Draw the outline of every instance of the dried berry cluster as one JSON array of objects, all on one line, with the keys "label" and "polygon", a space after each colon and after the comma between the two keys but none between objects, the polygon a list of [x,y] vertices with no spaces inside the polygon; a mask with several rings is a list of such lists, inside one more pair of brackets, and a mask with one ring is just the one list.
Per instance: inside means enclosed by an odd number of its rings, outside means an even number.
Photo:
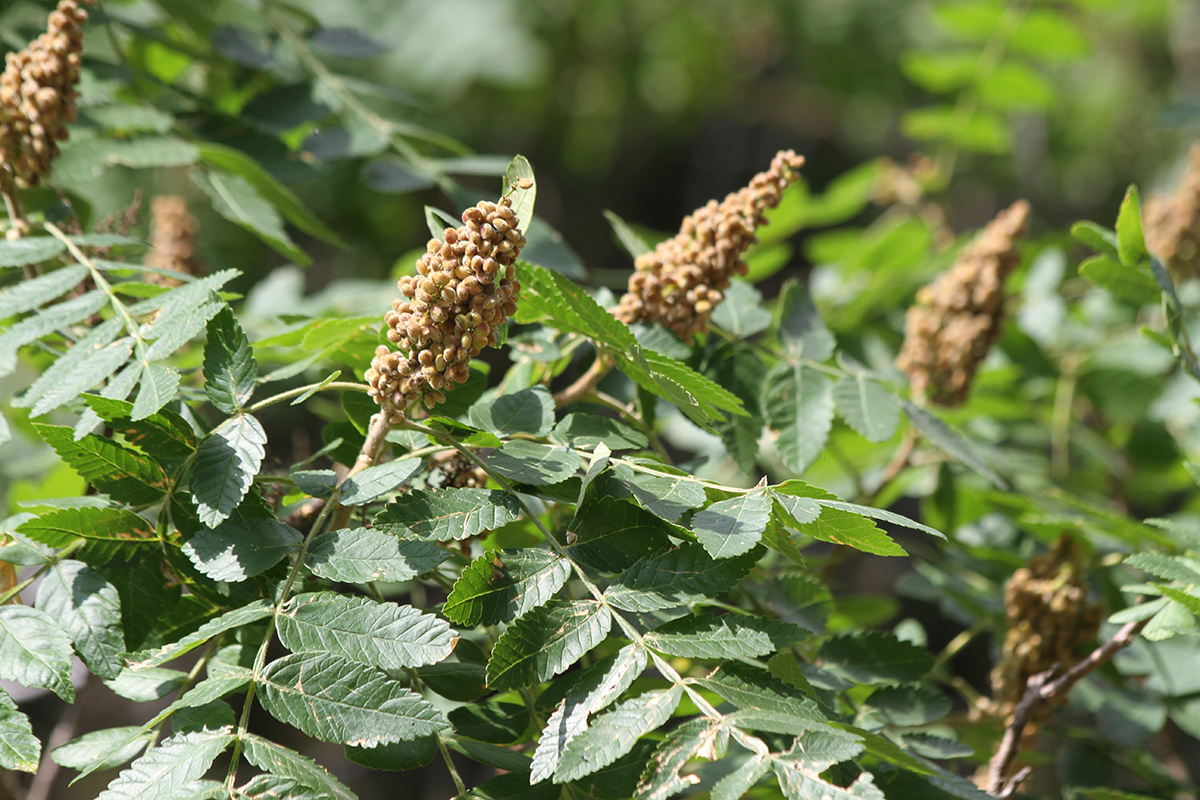
[{"label": "dried berry cluster", "polygon": [[804,159],[790,150],[777,153],[768,171],[756,175],[748,186],[728,195],[720,204],[713,200],[684,219],[679,234],[659,244],[655,250],[636,258],[636,269],[614,315],[624,323],[643,321],[662,324],[684,339],[706,330],[711,313],[721,301],[733,275],[746,273],[747,268],[741,258],[748,247],[757,241],[754,231],[766,222],[765,211],[778,205],[784,188],[795,179]]},{"label": "dried berry cluster", "polygon": [[83,35],[82,26],[89,16],[80,6],[80,0],[62,0],[49,17],[47,32],[39,36],[26,50],[8,54],[6,69],[0,77],[0,164],[10,173],[6,178],[21,187],[35,186],[50,171],[51,163],[59,152],[57,141],[67,139],[67,124],[74,122],[77,115],[75,86],[79,81]]},{"label": "dried berry cluster", "polygon": [[1200,141],[1190,149],[1188,164],[1174,193],[1170,196],[1154,195],[1148,199],[1145,211],[1145,236],[1150,251],[1162,260],[1177,280],[1195,277],[1200,271]]},{"label": "dried berry cluster", "polygon": [[[163,195],[154,198],[151,208],[150,250],[145,259],[145,264],[151,267],[171,270],[191,275],[203,275],[203,270],[195,256],[195,241],[198,228],[196,220],[190,213],[185,199],[175,195]],[[179,280],[168,276],[149,274],[145,277],[148,282],[171,287],[181,285]]]},{"label": "dried berry cluster", "polygon": [[917,293],[917,304],[908,310],[905,341],[897,361],[899,367],[909,374],[914,395],[944,405],[958,405],[965,399],[977,368],[1000,333],[1004,300],[1003,283],[1020,261],[1015,241],[1024,234],[1030,210],[1028,202],[1019,201],[998,215],[961,254],[951,269]]},{"label": "dried berry cluster", "polygon": [[394,352],[381,344],[365,377],[371,388],[370,393],[395,422],[400,419],[408,405],[420,395],[428,408],[445,399],[443,392],[468,379],[469,361],[487,345],[495,345],[497,331],[516,310],[520,286],[515,276],[515,259],[526,241],[507,197],[498,204],[484,201],[462,213],[463,227],[444,230],[444,240],[430,239],[427,252],[416,263],[418,275],[402,277],[398,283],[402,296],[393,301],[393,310],[386,315],[389,337],[403,352]]},{"label": "dried berry cluster", "polygon": [[[985,709],[1005,718],[1006,725],[1024,693],[1030,677],[1055,667],[1066,670],[1078,661],[1077,650],[1096,636],[1102,617],[1101,608],[1088,600],[1082,557],[1078,545],[1065,534],[1049,552],[1031,560],[1028,566],[1017,570],[1006,584],[1005,599],[1008,628],[1003,645],[1001,659],[991,674],[993,698]],[[1036,706],[1032,722],[1048,719],[1054,709],[1051,704],[1043,703]]]}]

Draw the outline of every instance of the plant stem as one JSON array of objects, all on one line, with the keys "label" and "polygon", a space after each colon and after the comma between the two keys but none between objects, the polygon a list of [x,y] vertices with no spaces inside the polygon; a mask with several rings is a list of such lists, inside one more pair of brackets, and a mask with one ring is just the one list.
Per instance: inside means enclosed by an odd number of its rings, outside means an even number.
[{"label": "plant stem", "polygon": [[245,409],[246,413],[256,413],[262,409],[314,390],[320,391],[329,390],[356,391],[366,393],[369,389],[368,385],[352,382],[346,382],[337,381],[323,384],[319,383],[303,386],[277,394],[253,404]]},{"label": "plant stem", "polygon": [[613,360],[598,353],[591,366],[570,385],[552,397],[556,408],[562,408],[577,402],[590,392],[601,379],[609,372],[613,365]]},{"label": "plant stem", "polygon": [[463,781],[454,765],[443,736],[439,731],[436,735],[437,745],[443,759],[446,764],[456,788],[458,796],[465,794],[467,790]]}]

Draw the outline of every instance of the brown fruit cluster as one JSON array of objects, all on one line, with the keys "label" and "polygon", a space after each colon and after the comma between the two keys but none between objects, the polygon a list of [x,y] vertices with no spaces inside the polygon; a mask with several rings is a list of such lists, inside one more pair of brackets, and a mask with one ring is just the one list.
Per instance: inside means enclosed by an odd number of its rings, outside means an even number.
[{"label": "brown fruit cluster", "polygon": [[[185,198],[175,195],[162,195],[154,198],[151,208],[150,250],[145,259],[145,264],[151,267],[171,270],[195,276],[203,275],[204,271],[195,256],[195,241],[198,228],[197,220],[190,214]],[[147,282],[170,287],[182,285],[179,279],[151,273],[146,275]]]},{"label": "brown fruit cluster", "polygon": [[385,317],[389,340],[397,344],[402,352],[395,352],[381,344],[365,377],[371,387],[370,393],[394,422],[400,420],[409,404],[420,396],[428,409],[445,400],[444,391],[469,379],[469,361],[487,346],[496,344],[497,331],[515,311],[520,289],[514,262],[526,241],[507,196],[498,203],[484,201],[462,213],[462,227],[445,229],[443,240],[431,239],[426,252],[416,263],[418,275],[402,277],[397,284],[402,296],[392,301],[393,309]]},{"label": "brown fruit cluster", "polygon": [[93,0],[60,0],[57,9],[49,15],[47,32],[41,35],[25,50],[7,55],[6,68],[0,76],[0,164],[8,173],[7,180],[19,187],[35,186],[50,171],[52,161],[59,154],[58,141],[67,139],[67,125],[76,121],[78,92],[74,89],[79,80],[83,39],[82,26],[89,16],[80,6],[80,1],[90,4]]},{"label": "brown fruit cluster", "polygon": [[1148,198],[1144,215],[1144,231],[1148,249],[1163,261],[1176,281],[1194,277],[1200,272],[1200,141],[1190,148],[1188,164],[1173,195],[1165,196],[1156,194]]},{"label": "brown fruit cluster", "polygon": [[905,340],[897,361],[898,366],[909,374],[914,396],[927,398],[938,404],[950,406],[961,404],[966,397],[978,366],[1000,334],[1005,297],[1003,283],[1020,261],[1015,242],[1024,234],[1030,211],[1027,201],[1019,201],[998,215],[965,249],[951,268],[917,293],[917,304],[908,309]]},{"label": "brown fruit cluster", "polygon": [[[1001,659],[990,675],[994,696],[984,709],[1004,718],[1008,723],[1032,676],[1053,668],[1067,670],[1080,660],[1075,651],[1095,638],[1103,615],[1099,606],[1089,601],[1081,550],[1071,537],[1064,534],[1049,552],[1031,560],[1028,566],[1017,570],[1006,584],[1005,599],[1008,629],[1003,643]],[[1033,722],[1044,721],[1055,711],[1051,704],[1043,703],[1035,707]]]},{"label": "brown fruit cluster", "polygon": [[638,257],[635,262],[636,269],[614,315],[627,324],[638,321],[663,324],[685,340],[706,329],[712,312],[721,301],[733,275],[746,275],[747,267],[740,257],[756,241],[755,230],[766,223],[765,211],[778,205],[784,188],[795,179],[804,159],[790,150],[779,152],[772,161],[770,169],[755,176],[749,185],[729,195],[720,203],[713,200],[683,220],[680,231],[676,236],[659,244],[654,251]]}]

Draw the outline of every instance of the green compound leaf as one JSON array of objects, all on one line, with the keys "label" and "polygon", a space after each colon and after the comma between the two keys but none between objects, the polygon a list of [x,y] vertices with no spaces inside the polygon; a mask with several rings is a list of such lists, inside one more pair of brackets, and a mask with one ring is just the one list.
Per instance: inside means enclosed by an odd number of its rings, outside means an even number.
[{"label": "green compound leaf", "polygon": [[771,760],[761,753],[757,753],[723,778],[714,785],[711,794],[711,800],[740,800],[771,768]]},{"label": "green compound leaf", "polygon": [[279,720],[323,741],[364,747],[427,736],[450,726],[445,717],[421,697],[375,669],[349,661],[337,655],[304,653],[286,656],[267,665],[258,684],[258,697],[264,708]]},{"label": "green compound leaf", "polygon": [[772,766],[785,796],[790,800],[809,800],[818,797],[828,800],[882,800],[883,795],[874,785],[871,773],[864,772],[848,787],[844,788],[823,779],[820,774],[835,764],[847,761],[862,752],[863,747],[856,736],[840,731],[811,731],[801,735],[789,750],[772,758]]},{"label": "green compound leaf", "polygon": [[233,583],[243,581],[267,570],[298,548],[302,536],[297,530],[274,518],[254,518],[244,519],[236,516],[225,520],[214,528],[199,531],[184,544],[182,551],[201,572],[214,580]]},{"label": "green compound leaf", "polygon": [[37,773],[41,755],[41,743],[33,733],[29,718],[18,710],[16,704],[6,692],[0,691],[0,767],[32,773]]},{"label": "green compound leaf", "polygon": [[508,626],[495,645],[487,667],[488,687],[498,690],[523,687],[538,681],[544,681],[563,671],[604,639],[612,625],[611,613],[607,606],[588,600],[573,601],[554,599],[532,610]]},{"label": "green compound leaf", "polygon": [[[80,283],[88,273],[87,268],[79,264],[74,264],[31,279],[27,279],[0,291],[0,320],[34,309],[62,295]],[[29,238],[17,241],[30,241]]]},{"label": "green compound leaf", "polygon": [[254,391],[258,373],[258,366],[248,339],[229,307],[225,307],[208,322],[203,371],[206,381],[204,388],[210,402],[219,409],[229,414],[239,413]]},{"label": "green compound leaf", "polygon": [[73,702],[75,694],[70,678],[72,654],[72,642],[66,631],[49,615],[37,609],[18,605],[0,606],[0,677],[33,688],[49,689],[67,702]]},{"label": "green compound leaf", "polygon": [[104,577],[79,561],[65,560],[54,564],[45,575],[38,589],[35,607],[45,613],[63,627],[71,638],[76,652],[92,672],[102,679],[116,678],[124,666],[125,643],[121,624],[120,601],[117,591]]},{"label": "green compound leaf", "polygon": [[666,654],[688,658],[729,659],[740,657],[752,658],[769,654],[803,640],[812,634],[808,630],[781,621],[743,615],[727,615],[718,617],[703,614],[675,619],[646,633],[644,640],[647,646]]},{"label": "green compound leaf", "polygon": [[567,551],[572,558],[585,565],[601,571],[613,573],[625,571],[639,560],[669,548],[672,528],[658,517],[628,502],[610,497],[603,497],[597,500],[589,499],[579,506],[568,528]]},{"label": "green compound leaf", "polygon": [[743,280],[734,280],[725,292],[725,298],[712,313],[712,323],[740,338],[746,338],[761,332],[769,327],[772,321],[771,313],[762,307],[762,295],[755,287]]},{"label": "green compound leaf", "polygon": [[272,606],[265,601],[259,600],[221,615],[205,623],[193,632],[173,643],[151,650],[131,654],[129,661],[130,668],[136,670],[146,669],[160,666],[188,652],[227,631],[247,625],[269,616],[272,612]]},{"label": "green compound leaf", "polygon": [[572,413],[567,415],[554,428],[549,437],[560,444],[576,448],[594,448],[602,443],[612,451],[646,448],[648,441],[644,435],[635,429],[616,420],[601,416],[581,413]]},{"label": "green compound leaf", "polygon": [[521,509],[516,498],[507,492],[496,490],[450,488],[434,490],[413,490],[389,504],[375,517],[374,524],[377,529],[400,536],[440,541],[463,539],[497,528],[517,518]]},{"label": "green compound leaf", "polygon": [[650,611],[697,603],[716,598],[737,584],[753,567],[765,551],[761,548],[755,548],[739,556],[726,559],[713,559],[700,545],[684,544],[672,551],[640,560],[616,578],[605,594],[606,601],[617,608],[629,611]]},{"label": "green compound leaf", "polygon": [[17,532],[37,542],[59,549],[81,538],[87,542],[80,554],[93,566],[107,562],[123,551],[132,552],[131,548],[157,546],[153,524],[131,511],[115,508],[85,507],[54,511],[18,526]]},{"label": "green compound leaf", "polygon": [[232,744],[235,738],[230,727],[217,730],[204,730],[174,736],[151,749],[122,772],[96,800],[163,800],[210,796],[202,793],[208,783],[220,790],[220,784],[200,781],[217,757]]},{"label": "green compound leaf", "polygon": [[803,474],[823,451],[833,422],[834,404],[831,380],[819,370],[802,363],[780,363],[766,375],[762,405],[780,457],[787,468],[797,475]]},{"label": "green compound leaf", "polygon": [[883,556],[906,556],[906,551],[897,544],[869,518],[839,508],[824,506],[817,521],[799,524],[796,529],[806,535],[818,540],[848,546],[861,551]]},{"label": "green compound leaf", "polygon": [[[821,497],[813,502],[819,507],[823,506],[838,509],[870,518],[926,533],[937,538],[945,539],[946,535],[931,527],[891,511]],[[797,501],[801,498],[787,498],[793,501]]]},{"label": "green compound leaf", "polygon": [[305,564],[317,575],[331,580],[352,583],[368,583],[373,581],[400,582],[429,572],[450,557],[450,552],[435,542],[406,540],[374,529],[357,528],[325,532],[313,539],[306,554]]},{"label": "green compound leaf", "polygon": [[541,385],[478,402],[469,409],[468,419],[473,426],[502,437],[518,433],[525,433],[541,437],[549,433],[554,424],[554,403],[548,390]]},{"label": "green compound leaf", "polygon": [[597,665],[587,670],[551,715],[542,733],[533,757],[531,781],[541,781],[552,777],[558,766],[566,747],[575,736],[587,729],[589,716],[605,708],[628,689],[641,674],[647,663],[646,649],[636,645],[628,645],[620,650],[604,669]]},{"label": "green compound leaf", "polygon": [[709,677],[699,680],[700,684],[739,708],[736,724],[746,729],[795,734],[818,729],[828,729],[825,718],[815,701],[799,690],[771,676],[767,671],[743,664],[730,662],[723,665]]},{"label": "green compound leaf", "polygon": [[554,782],[561,783],[578,779],[609,765],[630,751],[640,737],[661,727],[675,710],[682,696],[682,687],[676,686],[666,690],[652,691],[626,701],[595,720],[590,728],[576,736],[567,744],[554,775]]},{"label": "green compound leaf", "polygon": [[356,796],[338,780],[317,763],[298,753],[251,733],[242,734],[243,754],[249,763],[271,774],[293,780],[299,785],[311,790],[321,797],[327,796],[336,800],[357,800]]},{"label": "green compound leaf", "polygon": [[302,266],[310,265],[311,260],[290,238],[284,228],[283,221],[274,206],[262,197],[252,183],[239,175],[233,175],[217,170],[195,170],[190,173],[193,183],[212,200],[214,208],[220,215],[253,233],[274,249]]},{"label": "green compound leaf", "polygon": [[547,485],[557,483],[571,477],[582,465],[582,460],[578,454],[567,448],[547,445],[521,440],[514,440],[506,443],[488,456],[487,463],[488,467],[515,482],[536,485]]},{"label": "green compound leaf", "polygon": [[180,372],[175,368],[156,364],[142,363],[139,379],[139,389],[133,407],[131,415],[132,420],[137,421],[144,419],[154,414],[175,397],[181,378]]},{"label": "green compound leaf", "polygon": [[920,680],[933,666],[932,656],[925,650],[909,642],[900,640],[890,633],[875,631],[861,631],[855,633],[835,635],[821,645],[815,664],[857,684],[904,683]]},{"label": "green compound leaf", "polygon": [[1008,488],[1006,482],[982,460],[969,440],[954,431],[929,411],[913,404],[903,398],[899,398],[902,408],[916,427],[930,442],[983,477],[998,489],[1004,490]]},{"label": "green compound leaf", "polygon": [[100,291],[92,291],[37,312],[0,334],[0,375],[6,375],[16,367],[16,353],[21,347],[54,331],[83,321],[109,304],[109,295]]},{"label": "green compound leaf", "polygon": [[161,498],[169,487],[169,481],[164,470],[147,455],[128,448],[111,439],[88,435],[76,442],[72,427],[46,425],[33,423],[35,430],[81,477],[118,501],[136,506],[152,504]]},{"label": "green compound leaf", "polygon": [[298,595],[291,599],[277,616],[278,633],[284,646],[295,653],[332,653],[365,665],[388,669],[422,666],[438,662],[449,656],[458,638],[445,621],[411,607],[389,602],[379,603],[369,598],[344,596],[325,592]]},{"label": "green compound leaf", "polygon": [[110,376],[125,364],[132,352],[132,340],[128,337],[114,340],[121,327],[120,318],[114,318],[99,325],[72,346],[67,353],[54,362],[13,405],[30,408],[30,417],[38,417],[76,399],[81,394]]},{"label": "green compound leaf", "polygon": [[400,486],[423,468],[423,460],[419,459],[402,459],[366,468],[342,483],[339,501],[344,505],[357,506],[370,502]]},{"label": "green compound leaf", "polygon": [[226,420],[199,444],[192,470],[191,488],[198,507],[200,521],[211,529],[223,522],[241,502],[249,489],[265,455],[266,434],[258,420],[250,415],[239,415]]},{"label": "green compound leaf", "polygon": [[442,609],[442,613],[453,623],[464,626],[493,625],[518,618],[533,608],[546,603],[565,583],[571,572],[570,563],[547,549],[513,549],[509,550],[489,550],[464,569]]},{"label": "green compound leaf", "polygon": [[698,512],[693,516],[690,525],[700,543],[713,558],[722,559],[740,555],[753,549],[761,538],[770,518],[772,499],[762,494],[747,494],[743,496],[717,502]]},{"label": "green compound leaf", "polygon": [[624,464],[614,466],[613,474],[624,485],[643,507],[664,520],[674,522],[689,510],[703,504],[707,498],[702,484],[687,475],[657,474],[635,471]]},{"label": "green compound leaf", "polygon": [[833,400],[838,413],[855,431],[872,442],[884,442],[893,436],[899,424],[900,410],[895,398],[878,383],[858,372],[838,380],[833,389]]}]

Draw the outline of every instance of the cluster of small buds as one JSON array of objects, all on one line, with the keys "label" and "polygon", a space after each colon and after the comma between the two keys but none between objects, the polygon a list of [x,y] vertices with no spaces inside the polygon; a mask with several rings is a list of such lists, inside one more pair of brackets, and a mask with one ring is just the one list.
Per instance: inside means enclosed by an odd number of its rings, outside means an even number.
[{"label": "cluster of small buds", "polygon": [[50,170],[52,161],[59,153],[57,141],[67,139],[67,125],[77,118],[77,94],[75,87],[79,80],[83,39],[82,26],[89,16],[80,6],[81,2],[90,4],[93,0],[61,0],[49,17],[47,32],[39,36],[26,50],[8,54],[4,72],[0,76],[0,165],[9,172],[8,180],[21,187],[35,186]]},{"label": "cluster of small buds", "polygon": [[443,239],[430,239],[426,253],[416,262],[417,275],[402,277],[397,284],[402,296],[392,301],[393,310],[385,316],[389,339],[401,349],[398,353],[381,344],[366,375],[371,394],[394,421],[400,420],[409,404],[420,396],[428,409],[445,400],[444,392],[469,379],[469,361],[486,347],[497,343],[497,332],[515,311],[521,285],[516,279],[515,261],[526,240],[507,196],[498,203],[482,202],[462,213],[463,227],[445,229]]},{"label": "cluster of small buds", "polygon": [[938,404],[950,406],[961,404],[967,396],[976,371],[1000,333],[1005,298],[1003,287],[1005,280],[1020,261],[1015,242],[1024,234],[1030,211],[1028,202],[1019,201],[998,215],[959,256],[952,268],[917,293],[917,303],[907,311],[905,340],[897,361],[898,366],[909,374],[914,396],[927,398]]},{"label": "cluster of small buds", "polygon": [[1144,215],[1145,236],[1149,251],[1161,259],[1176,280],[1183,280],[1194,277],[1200,272],[1200,141],[1190,148],[1187,166],[1174,193],[1168,196],[1152,195],[1147,202]]},{"label": "cluster of small buds", "polygon": [[765,211],[779,204],[784,187],[796,180],[804,159],[790,150],[779,152],[773,160],[770,169],[755,176],[749,185],[729,195],[720,203],[714,200],[684,219],[679,234],[659,244],[654,251],[638,257],[635,262],[636,269],[614,315],[626,324],[639,321],[663,324],[685,340],[706,330],[712,311],[721,302],[733,276],[746,274],[747,266],[741,259],[746,249],[756,242],[755,230],[766,223]]},{"label": "cluster of small buds", "polygon": [[[190,213],[185,199],[176,195],[162,195],[154,198],[151,208],[150,250],[145,259],[145,264],[151,267],[171,270],[195,276],[203,275],[204,271],[195,256],[195,241],[198,228],[197,220]],[[147,282],[170,287],[180,286],[181,282],[176,278],[151,273],[146,276]]]},{"label": "cluster of small buds", "polygon": [[[1096,637],[1103,615],[1099,606],[1089,601],[1081,551],[1073,539],[1065,534],[1047,554],[1033,558],[1026,567],[1016,570],[1006,585],[1005,602],[1008,628],[1002,648],[1001,659],[991,673],[993,699],[983,702],[983,709],[1002,717],[1008,722],[1026,690],[1029,678],[1053,668],[1067,670],[1079,660],[1077,650]],[[1050,704],[1038,704],[1032,722],[1045,721],[1055,710]]]}]

